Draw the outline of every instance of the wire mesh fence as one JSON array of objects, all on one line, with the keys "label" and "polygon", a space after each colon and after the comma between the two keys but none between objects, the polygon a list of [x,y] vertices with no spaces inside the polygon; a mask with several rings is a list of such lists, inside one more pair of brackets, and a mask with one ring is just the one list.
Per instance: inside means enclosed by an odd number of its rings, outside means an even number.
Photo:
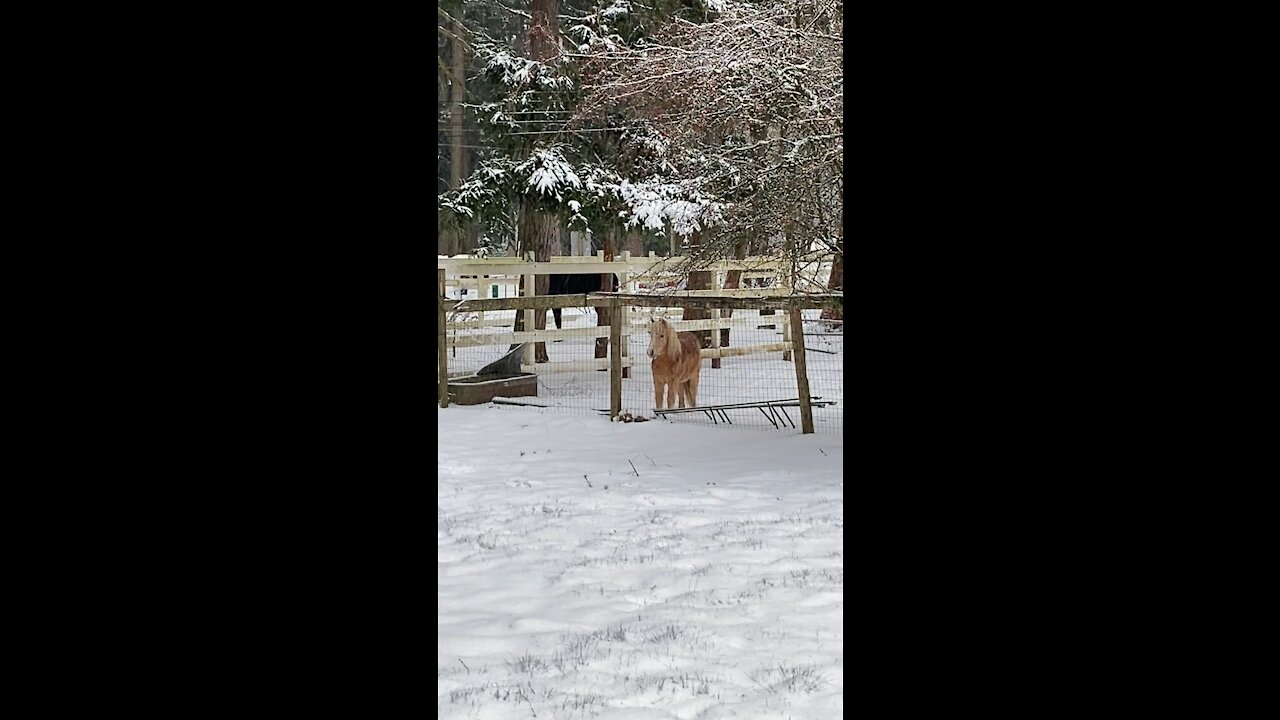
[{"label": "wire mesh fence", "polygon": [[[542,340],[526,338],[527,331],[515,332],[516,313],[525,314],[525,310],[472,311],[463,302],[448,312],[449,322],[446,332],[449,377],[460,387],[487,366],[500,361],[517,346],[528,343],[528,355],[519,349],[504,369],[534,376],[512,393],[510,388],[498,388],[496,402],[543,407],[566,411],[593,413],[609,406],[610,391],[608,365],[608,325],[599,326],[596,308],[568,307],[560,309],[560,329],[556,328],[555,314],[551,310],[531,312],[546,312],[547,330],[534,333]],[[464,390],[455,394],[455,402],[471,404],[469,394],[488,402],[491,392],[469,393]]]},{"label": "wire mesh fence", "polygon": [[[620,391],[622,412],[651,420],[696,426],[729,426],[800,432],[799,385],[793,347],[796,331],[786,310],[764,313],[758,309],[695,310],[684,307],[643,307],[621,306],[619,325],[623,368]],[[535,406],[552,410],[609,416],[611,403],[611,379],[609,353],[611,310],[608,306],[561,307],[559,330],[551,310],[534,310],[547,316],[547,331],[513,331],[517,315],[531,311],[506,309],[474,310],[476,304],[448,300],[445,337],[451,401],[466,404],[489,402]],[[843,324],[820,320],[821,309],[801,310],[808,384],[815,433],[843,432]],[[693,332],[704,350],[699,368],[696,406],[717,409],[669,413],[656,400],[647,327],[654,317],[666,317],[677,332]],[[518,388],[510,383],[476,392],[466,384],[481,370],[497,362],[522,342],[530,345],[509,357],[505,368],[524,375]],[[727,327],[718,332],[709,328],[718,322]]]},{"label": "wire mesh fence", "polygon": [[843,394],[844,364],[844,326],[842,321],[820,320],[822,310],[803,310],[808,382],[810,394],[820,402],[833,401],[831,405],[815,404],[813,411],[815,431],[819,433],[842,433],[845,402]]},{"label": "wire mesh fence", "polygon": [[[725,425],[782,430],[798,429],[801,424],[798,405],[799,391],[793,351],[774,349],[720,358],[718,364],[705,357],[701,363],[696,401],[699,407],[721,407],[721,412],[684,412],[666,415],[662,419],[667,422],[702,426]],[[816,432],[838,433],[843,431],[843,338],[823,335],[817,352],[806,352],[810,396],[822,397],[812,409]],[[728,318],[728,333],[721,332],[720,347],[740,349],[778,347],[791,335],[784,314],[762,315],[759,310],[734,310]],[[655,405],[653,378],[647,354],[650,336],[642,329],[651,315],[648,308],[640,308],[640,334],[632,336],[631,354],[642,359],[632,370],[632,379],[623,381],[623,409],[652,416]],[[810,344],[820,310],[805,310],[806,346]],[[672,308],[653,314],[671,319],[678,332],[684,324],[682,308]],[[712,331],[695,331],[700,336],[704,348],[715,353]],[[776,407],[759,407],[767,401]]]}]

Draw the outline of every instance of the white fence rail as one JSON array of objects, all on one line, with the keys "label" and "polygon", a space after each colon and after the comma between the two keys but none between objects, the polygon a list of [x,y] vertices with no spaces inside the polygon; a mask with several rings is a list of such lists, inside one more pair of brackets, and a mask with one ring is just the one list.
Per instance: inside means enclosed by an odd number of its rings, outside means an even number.
[{"label": "white fence rail", "polygon": [[[670,319],[670,323],[676,331],[692,331],[711,330],[712,347],[701,349],[702,359],[712,359],[778,352],[783,353],[784,359],[789,359],[792,348],[790,322],[786,313],[772,316],[761,316],[754,314],[740,314],[736,316],[693,320]],[[451,318],[446,331],[446,345],[449,349],[529,343],[526,350],[532,353],[532,344],[539,342],[549,343],[572,338],[604,338],[610,335],[610,327],[606,325],[573,328],[495,332],[476,332],[487,327],[508,327],[512,319],[492,319],[493,326],[465,326]],[[758,326],[765,322],[781,326],[783,342],[720,348],[720,330],[748,326]],[[522,362],[522,371],[543,374],[599,369],[608,369],[608,358],[585,361],[535,363]],[[623,325],[624,348],[630,335],[644,335],[649,316],[646,312],[642,318],[631,317]],[[629,357],[623,355],[623,367],[630,367],[632,363]]]},{"label": "white fence rail", "polygon": [[[552,257],[549,262],[535,262],[512,257],[484,258],[437,258],[437,268],[446,270],[446,296],[452,298],[516,297],[521,276],[557,274],[617,274],[625,292],[639,292],[649,289],[676,286],[688,276],[687,258],[682,256],[662,258],[651,252],[648,257],[634,257],[625,251],[613,261],[605,261],[602,250],[595,256]],[[710,293],[747,296],[758,291],[756,284],[762,282],[771,287],[797,288],[822,287],[829,276],[834,256],[827,253],[812,253],[803,257],[794,269],[789,261],[768,257],[751,257],[740,260],[720,260],[695,268],[715,273],[714,286],[722,289],[727,272],[738,270],[743,272],[739,289],[704,291]]]},{"label": "white fence rail", "polygon": [[[457,299],[527,296],[536,295],[535,276],[554,274],[595,275],[610,273],[617,274],[622,292],[640,293],[674,286],[687,277],[687,257],[658,258],[652,251],[648,257],[634,257],[625,251],[614,261],[605,261],[602,250],[595,256],[552,257],[549,263],[508,257],[492,258],[438,258],[437,268],[445,270],[445,297]],[[510,326],[513,316],[466,312],[465,306],[450,314],[446,341],[449,348],[527,343],[522,362],[523,371],[542,374],[608,368],[608,360],[534,363],[534,343],[576,338],[608,338],[609,326],[596,326],[539,330],[534,329],[534,310],[525,310],[525,331],[500,333],[473,331]],[[825,285],[834,257],[827,253],[810,253],[793,266],[791,262],[770,257],[751,257],[740,260],[722,260],[698,266],[697,270],[715,272],[714,287],[722,288],[728,271],[742,271],[742,288],[682,291],[681,295],[700,296],[765,297],[796,289],[804,290]],[[720,349],[720,332],[712,332],[712,347],[703,349],[701,357],[710,359],[782,351],[784,359],[791,359],[791,328],[786,312],[769,317],[767,322],[781,327],[783,342]],[[764,318],[753,316],[672,322],[678,331],[721,330],[745,321],[760,322]],[[623,326],[624,368],[632,364],[625,354],[631,335],[640,332],[651,316],[673,309],[650,307],[639,313],[628,312]],[[771,290],[749,286],[762,280]],[[519,292],[520,277],[524,277],[524,293]]]}]

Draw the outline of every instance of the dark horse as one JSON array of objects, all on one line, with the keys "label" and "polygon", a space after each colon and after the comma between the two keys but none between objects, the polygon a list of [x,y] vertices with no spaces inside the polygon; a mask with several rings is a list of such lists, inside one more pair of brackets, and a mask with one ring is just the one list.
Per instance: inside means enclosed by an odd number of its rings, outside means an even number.
[{"label": "dark horse", "polygon": [[[589,274],[550,274],[547,295],[567,295],[600,292],[602,285],[602,275],[607,275],[611,289],[616,292],[619,287],[617,275],[613,273],[593,273]],[[594,357],[599,359],[607,356],[608,338],[597,338],[595,342]],[[609,318],[607,308],[596,307],[597,325],[608,324]],[[544,344],[540,341],[536,346],[535,362],[548,362]],[[556,329],[562,329],[562,309],[552,308]],[[629,368],[623,368],[623,377],[629,377]],[[517,313],[517,324],[522,316]]]},{"label": "dark horse", "polygon": [[[547,295],[564,295],[592,293],[601,291],[601,274],[551,274]],[[556,329],[562,329],[562,308],[554,308],[552,312]],[[609,273],[609,277],[612,286],[610,291],[617,292],[619,287],[617,274]]]}]

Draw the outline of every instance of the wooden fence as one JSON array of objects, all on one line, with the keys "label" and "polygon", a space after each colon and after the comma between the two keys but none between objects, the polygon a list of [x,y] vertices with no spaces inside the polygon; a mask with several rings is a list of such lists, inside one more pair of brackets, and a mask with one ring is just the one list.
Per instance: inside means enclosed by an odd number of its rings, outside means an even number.
[{"label": "wooden fence", "polygon": [[739,260],[723,260],[691,266],[685,256],[662,258],[652,252],[646,257],[634,257],[625,251],[613,261],[605,261],[603,250],[593,256],[552,257],[548,263],[512,257],[482,258],[437,258],[437,268],[446,270],[446,295],[458,299],[494,299],[498,297],[519,296],[517,285],[524,276],[527,288],[533,276],[548,274],[616,274],[624,291],[634,293],[649,289],[672,289],[692,270],[715,272],[714,287],[722,289],[727,272],[742,271],[739,289],[696,291],[708,294],[749,296],[760,282],[769,285],[772,293],[790,294],[791,289],[807,292],[817,289],[824,290],[834,256],[828,253],[816,252],[802,256],[795,264],[772,257],[750,257]]},{"label": "wooden fence", "polygon": [[[658,295],[621,292],[554,296],[535,296],[457,300],[445,296],[446,268],[439,268],[437,323],[440,407],[448,407],[448,354],[449,348],[526,343],[522,371],[540,373],[608,369],[610,376],[610,415],[621,413],[622,383],[632,362],[627,356],[625,337],[648,320],[646,315],[630,321],[633,309],[701,308],[712,312],[712,319],[671,321],[677,331],[711,330],[711,347],[701,350],[702,357],[708,359],[778,352],[784,353],[784,359],[794,360],[802,421],[802,433],[813,433],[803,332],[789,332],[790,327],[803,328],[800,310],[843,305],[842,294],[804,295],[782,295],[756,290],[743,295],[709,295],[695,291],[669,292]],[[611,324],[597,327],[495,332],[450,339],[448,330],[466,314],[510,310],[527,312],[525,328],[533,328],[533,312],[576,307],[608,307]],[[743,319],[722,317],[725,309],[765,309],[778,311],[784,334],[783,342],[721,348],[721,330]],[[583,362],[533,363],[533,343],[548,342],[567,337],[609,338],[607,357]],[[591,273],[598,272],[599,263],[581,263],[592,267]],[[760,322],[760,317],[750,317],[747,322]],[[557,273],[564,264],[546,263],[556,266]],[[483,329],[484,325],[471,325],[466,327]]]},{"label": "wooden fence", "polygon": [[[662,288],[659,296],[680,304],[645,304],[654,312],[690,306],[680,300],[694,297],[721,298],[763,298],[787,296],[817,288],[824,290],[834,256],[823,252],[812,252],[792,262],[772,257],[750,257],[740,260],[722,260],[698,265],[696,270],[713,272],[715,288],[722,288],[727,272],[740,271],[743,286],[761,280],[769,287],[677,291],[670,289],[688,275],[688,259],[680,256],[661,258],[651,251],[648,257],[633,257],[626,251],[613,261],[605,261],[603,250],[595,256],[552,257],[548,263],[509,257],[487,258],[437,258],[439,280],[444,296],[467,301],[457,307],[451,328],[506,328],[510,320],[486,318],[486,310],[515,309],[514,305],[490,302],[515,297],[520,279],[524,279],[523,297],[536,297],[536,276],[552,274],[617,274],[622,290],[631,295]],[[541,303],[525,307],[525,332],[498,332],[445,340],[447,348],[468,347],[526,342],[523,371],[543,374],[607,368],[606,361],[534,363],[534,343],[578,337],[603,338],[609,334],[609,326],[560,330],[534,330],[534,310],[589,306],[580,300],[567,304]],[[709,320],[674,321],[678,331],[712,330],[716,345],[704,351],[704,357],[715,359],[759,352],[764,349],[718,348],[720,330],[732,327],[731,318],[715,317]],[[790,360],[792,323],[785,312],[778,317],[784,341],[768,347]],[[627,338],[636,327],[646,324],[647,318],[638,317],[623,323],[623,338]],[[492,297],[500,283],[507,289]],[[631,361],[623,359],[624,377]],[[582,295],[557,296],[581,299]]]}]

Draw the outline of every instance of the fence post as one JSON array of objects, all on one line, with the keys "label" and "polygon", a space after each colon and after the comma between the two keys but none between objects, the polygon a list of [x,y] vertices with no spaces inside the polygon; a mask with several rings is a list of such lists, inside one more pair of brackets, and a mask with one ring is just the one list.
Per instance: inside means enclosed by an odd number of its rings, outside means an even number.
[{"label": "fence post", "polygon": [[[527,342],[522,352],[522,363],[532,368],[535,364],[535,342]],[[524,297],[536,297],[536,275],[531,272],[525,275],[525,288]],[[524,311],[525,315],[524,328],[526,332],[532,333],[535,329],[534,310],[529,309]],[[525,260],[530,263],[534,263],[534,257],[532,253],[526,253]]]},{"label": "fence post", "polygon": [[[784,314],[781,319],[782,331],[782,342],[793,342],[795,333],[793,329],[789,314]],[[792,358],[792,350],[784,350],[781,357],[785,361],[790,361]]]},{"label": "fence post", "polygon": [[445,302],[445,269],[438,269],[438,294],[437,303],[438,307],[437,320],[438,327],[437,332],[439,368],[438,391],[438,400],[440,408],[448,408],[448,396],[447,346],[446,337],[447,320]]},{"label": "fence post", "polygon": [[[794,265],[787,267],[779,267],[778,272],[778,278],[787,295],[795,296],[793,276]],[[790,319],[790,312],[782,317],[782,336],[783,342],[792,342],[797,331]],[[792,358],[792,351],[783,351],[782,359],[789,362]],[[798,332],[803,333],[802,325]]]},{"label": "fence post", "polygon": [[[721,346],[721,320],[723,316],[723,311],[718,308],[712,309],[709,314],[711,318],[715,320],[715,326],[712,330],[711,338],[711,348],[718,350]],[[719,355],[712,359],[711,366],[714,369],[718,369],[722,366]]]},{"label": "fence post", "polygon": [[610,348],[609,352],[610,368],[610,415],[611,419],[621,414],[622,404],[622,335],[623,309],[620,299],[615,297],[610,299]]},{"label": "fence post", "polygon": [[794,361],[799,397],[800,411],[802,422],[802,434],[810,434],[815,433],[812,412],[810,390],[808,381],[802,315],[798,304],[792,304],[789,311],[790,323],[793,329],[791,334],[794,352]]},{"label": "fence post", "polygon": [[[476,274],[476,286],[477,290],[476,299],[485,299],[486,295],[484,288],[485,283],[483,274]],[[478,314],[478,326],[482,332],[485,325],[484,320],[484,312],[482,309]]]},{"label": "fence post", "polygon": [[[620,310],[624,312],[624,316],[620,323],[622,328],[620,344],[621,346],[621,358],[628,358],[629,354],[631,327],[628,311],[628,307],[620,304]],[[628,380],[631,377],[629,365],[621,367],[621,377]]]}]

